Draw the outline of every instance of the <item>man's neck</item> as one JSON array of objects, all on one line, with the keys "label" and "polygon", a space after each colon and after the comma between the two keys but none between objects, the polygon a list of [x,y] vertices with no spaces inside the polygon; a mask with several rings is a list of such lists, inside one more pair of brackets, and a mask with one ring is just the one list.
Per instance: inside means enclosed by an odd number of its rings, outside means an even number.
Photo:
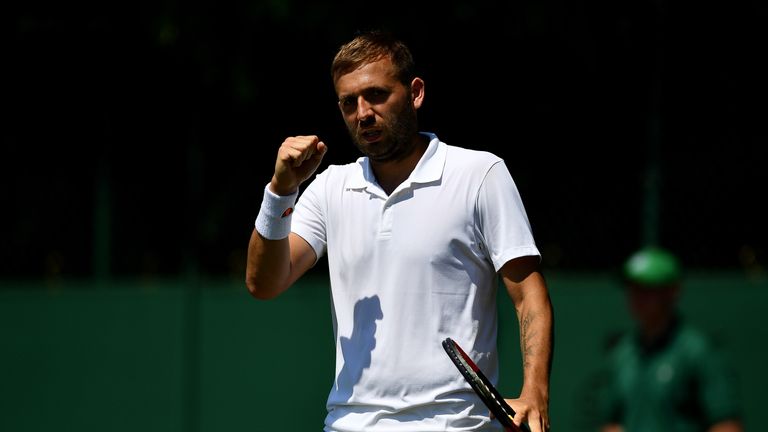
[{"label": "man's neck", "polygon": [[666,344],[672,333],[679,323],[678,315],[674,314],[665,317],[652,325],[646,325],[641,330],[640,336],[644,346],[648,349],[653,349]]},{"label": "man's neck", "polygon": [[370,162],[377,181],[387,195],[389,195],[410,176],[421,158],[425,152],[428,145],[428,139],[424,136],[420,134],[413,138],[416,142],[411,152],[403,158],[396,161],[378,162],[370,160]]}]

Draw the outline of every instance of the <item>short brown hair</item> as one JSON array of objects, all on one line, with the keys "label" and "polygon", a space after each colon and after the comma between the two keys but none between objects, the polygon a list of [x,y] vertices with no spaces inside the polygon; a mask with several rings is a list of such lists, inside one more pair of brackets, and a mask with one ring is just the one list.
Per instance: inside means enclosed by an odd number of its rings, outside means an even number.
[{"label": "short brown hair", "polygon": [[331,74],[334,81],[340,76],[358,68],[363,65],[377,61],[383,58],[389,58],[396,69],[396,74],[399,81],[408,87],[415,76],[415,64],[409,48],[392,34],[381,30],[370,30],[358,34],[355,38],[341,46],[334,57],[331,68]]}]

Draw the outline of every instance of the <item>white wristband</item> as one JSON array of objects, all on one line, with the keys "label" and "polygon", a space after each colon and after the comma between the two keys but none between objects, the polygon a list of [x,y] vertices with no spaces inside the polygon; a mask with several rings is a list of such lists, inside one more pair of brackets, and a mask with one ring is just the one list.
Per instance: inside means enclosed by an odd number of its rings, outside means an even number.
[{"label": "white wristband", "polygon": [[281,196],[274,193],[269,189],[269,183],[265,188],[262,203],[257,217],[255,221],[255,228],[265,238],[271,240],[276,240],[286,238],[290,233],[292,213],[298,194],[298,189],[293,195]]}]

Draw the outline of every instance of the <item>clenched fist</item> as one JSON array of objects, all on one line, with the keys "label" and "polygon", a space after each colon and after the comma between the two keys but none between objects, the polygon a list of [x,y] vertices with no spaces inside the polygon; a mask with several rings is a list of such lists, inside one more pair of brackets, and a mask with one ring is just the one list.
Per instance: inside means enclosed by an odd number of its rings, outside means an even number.
[{"label": "clenched fist", "polygon": [[275,171],[270,184],[271,191],[278,195],[289,195],[297,191],[299,185],[310,177],[318,167],[328,148],[316,135],[287,137],[278,150],[275,167]]}]

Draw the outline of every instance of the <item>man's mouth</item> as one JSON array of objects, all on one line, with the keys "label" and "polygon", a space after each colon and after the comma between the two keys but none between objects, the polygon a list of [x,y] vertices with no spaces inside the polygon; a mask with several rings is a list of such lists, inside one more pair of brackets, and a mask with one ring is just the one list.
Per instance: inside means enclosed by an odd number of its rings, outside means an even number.
[{"label": "man's mouth", "polygon": [[378,140],[381,136],[382,135],[380,130],[366,130],[368,131],[364,131],[360,134],[363,139],[367,142],[373,142]]}]

